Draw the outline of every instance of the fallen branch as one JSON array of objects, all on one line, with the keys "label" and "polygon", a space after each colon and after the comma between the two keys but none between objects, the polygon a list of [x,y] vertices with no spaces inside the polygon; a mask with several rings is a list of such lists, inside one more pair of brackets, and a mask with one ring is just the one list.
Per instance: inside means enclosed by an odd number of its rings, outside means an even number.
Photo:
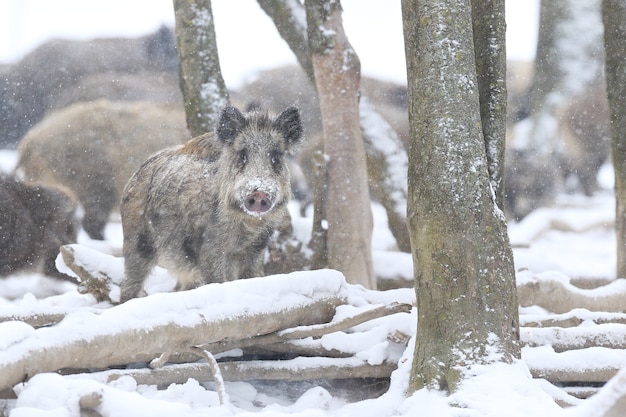
[{"label": "fallen branch", "polygon": [[[278,361],[243,361],[223,362],[219,363],[222,376],[225,381],[272,380],[280,380],[299,381],[321,379],[381,378],[389,378],[391,374],[396,368],[397,364],[387,363],[372,365],[356,358],[308,358],[301,357],[290,360]],[[89,377],[106,382],[112,381],[124,376],[130,376],[136,380],[138,384],[153,385],[165,385],[173,383],[185,383],[190,377],[202,382],[211,380],[211,371],[206,363],[171,364],[157,369],[147,369],[109,370],[90,374]]]},{"label": "fallen branch", "polygon": [[622,324],[626,324],[626,314],[620,313],[592,312],[582,309],[576,309],[566,313],[552,316],[540,316],[520,315],[520,327],[535,328],[560,327],[565,328],[578,326],[584,322],[598,324],[605,324],[609,323]]},{"label": "fallen branch", "polygon": [[[92,294],[98,302],[106,301],[113,302],[118,302],[118,299],[112,301],[110,293],[115,284],[119,284],[123,278],[107,271],[112,264],[123,263],[123,259],[114,257],[76,244],[66,245],[60,247],[60,255],[66,267],[78,277],[79,284],[78,291],[82,294]],[[99,261],[97,265],[92,265],[95,259]]]},{"label": "fallen branch", "polygon": [[64,318],[67,313],[53,313],[35,312],[31,312],[28,314],[16,313],[5,315],[0,315],[0,323],[4,322],[13,321],[20,321],[30,325],[35,328],[43,327],[53,325],[59,322]]},{"label": "fallen branch", "polygon": [[225,389],[224,380],[219,366],[214,356],[208,351],[203,349],[197,348],[192,348],[191,351],[195,353],[204,358],[207,362],[208,366],[211,371],[215,383],[219,401],[219,405],[225,405],[228,401],[228,397]]},{"label": "fallen branch", "polygon": [[587,383],[591,383],[606,382],[616,375],[620,368],[610,367],[605,368],[576,368],[562,369],[544,368],[530,369],[531,375],[535,378],[540,378],[545,379],[553,383],[570,383],[574,382],[578,383],[582,382]]},{"label": "fallen branch", "polygon": [[599,347],[593,347],[584,349],[561,352],[555,352],[549,345],[539,347],[523,347],[522,352],[522,358],[526,363],[534,378],[543,378],[554,383],[563,383],[580,382],[587,383],[606,382],[615,375],[618,371],[626,366],[626,357],[623,350],[617,350]]},{"label": "fallen branch", "polygon": [[232,349],[267,345],[270,350],[269,345],[274,345],[282,342],[310,337],[317,338],[330,333],[347,330],[362,323],[378,318],[398,313],[410,313],[412,306],[408,304],[398,303],[391,303],[393,304],[374,307],[366,311],[336,322],[325,323],[308,326],[302,326],[252,338],[225,341],[210,345],[205,345],[202,347],[216,353],[224,352]]},{"label": "fallen branch", "polygon": [[580,289],[570,284],[568,279],[562,276],[552,276],[546,277],[538,276],[537,279],[529,280],[518,285],[518,300],[521,306],[537,305],[555,313],[564,313],[579,308],[595,311],[614,312],[626,312],[626,279],[618,279],[605,286],[592,289]]},{"label": "fallen branch", "polygon": [[[260,278],[204,286],[195,290],[165,294],[156,294],[147,298],[133,300],[105,311],[100,314],[86,317],[89,313],[70,314],[56,326],[36,330],[34,335],[12,345],[0,352],[0,391],[39,373],[55,371],[66,368],[104,368],[116,365],[149,361],[167,351],[185,351],[194,346],[231,339],[238,339],[276,332],[281,329],[331,321],[337,306],[344,303],[345,278],[336,271],[326,270]],[[240,300],[250,300],[247,304]]]},{"label": "fallen branch", "polygon": [[520,339],[522,343],[531,347],[550,345],[555,352],[562,352],[566,351],[584,349],[592,347],[603,347],[613,349],[626,349],[626,326],[619,324],[599,324],[592,327],[585,326],[585,327],[561,328],[557,327],[543,328],[520,328]]}]

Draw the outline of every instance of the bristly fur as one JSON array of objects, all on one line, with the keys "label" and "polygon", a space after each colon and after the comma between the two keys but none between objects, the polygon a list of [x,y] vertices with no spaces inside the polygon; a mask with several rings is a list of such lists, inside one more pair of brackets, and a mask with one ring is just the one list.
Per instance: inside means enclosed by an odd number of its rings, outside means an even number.
[{"label": "bristly fur", "polygon": [[78,203],[72,193],[60,187],[50,187],[23,183],[10,176],[0,175],[0,276],[11,274],[21,270],[32,269],[57,278],[71,279],[56,269],[55,262],[60,246],[75,243],[80,222],[77,212]]},{"label": "bristly fur", "polygon": [[[191,288],[203,283],[220,282],[262,275],[263,254],[271,235],[288,217],[286,205],[290,198],[290,180],[285,156],[303,139],[298,109],[289,108],[275,118],[261,112],[241,113],[235,107],[227,107],[222,112],[214,133],[206,134],[192,139],[182,146],[166,149],[147,160],[129,181],[125,188],[121,202],[126,278],[122,286],[121,302],[140,295],[144,281],[153,266],[158,264],[167,269],[178,278],[177,290]],[[250,201],[256,195],[263,195],[264,209],[252,206]]]}]

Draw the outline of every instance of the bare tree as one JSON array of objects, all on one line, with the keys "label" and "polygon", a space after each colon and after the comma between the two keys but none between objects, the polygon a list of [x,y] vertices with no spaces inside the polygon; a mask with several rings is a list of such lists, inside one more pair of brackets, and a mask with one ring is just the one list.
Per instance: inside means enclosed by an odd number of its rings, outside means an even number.
[{"label": "bare tree", "polygon": [[[600,14],[600,0],[579,1],[575,0],[542,0],[540,4],[540,17],[537,50],[534,68],[534,76],[529,94],[529,117],[515,127],[511,148],[516,149],[510,153],[516,160],[511,159],[510,184],[516,182],[519,186],[510,188],[510,210],[518,218],[522,218],[538,207],[553,203],[556,194],[564,189],[566,176],[573,174],[584,187],[586,180],[584,172],[568,172],[568,146],[558,129],[569,122],[564,115],[564,107],[580,96],[584,97],[583,105],[587,105],[586,98],[591,95],[591,89],[600,87],[604,80],[602,68],[603,64],[602,29]],[[603,153],[603,147],[599,143],[589,145],[583,152],[585,156]],[[590,110],[586,120],[596,111]],[[592,175],[595,184],[595,171]]]},{"label": "bare tree", "polygon": [[624,41],[626,37],[626,4],[619,0],[603,0],[602,9],[604,28],[604,36],[606,63],[605,67],[610,115],[610,123],[612,142],[612,152],[615,177],[616,211],[617,265],[617,277],[626,277],[626,45]]},{"label": "bare tree", "polygon": [[342,26],[341,7],[339,1],[319,0],[307,0],[306,9],[309,45],[321,110],[324,142],[324,152],[329,158],[327,169],[328,182],[325,212],[328,223],[327,240],[329,266],[343,272],[349,282],[362,284],[367,288],[375,289],[376,285],[371,256],[371,240],[373,223],[367,177],[366,155],[360,131],[359,113],[360,62],[356,53],[349,43]]},{"label": "bare tree", "polygon": [[[499,0],[481,5],[465,0],[403,0],[402,6],[408,78],[410,134],[409,153],[409,185],[408,218],[415,265],[415,279],[419,322],[410,387],[411,392],[425,386],[452,391],[456,390],[470,365],[497,361],[508,362],[520,355],[517,304],[513,258],[508,238],[504,216],[498,205],[492,184],[499,184],[498,170],[489,170],[488,145],[497,148],[493,154],[500,154],[504,142],[505,86],[494,88],[480,86],[491,78],[505,79],[504,48],[504,0]],[[484,103],[503,103],[491,112],[492,123],[485,123]],[[490,60],[490,76],[477,78],[477,67],[481,67]],[[473,22],[472,17],[480,13],[485,17]],[[493,26],[489,31],[483,25]]]},{"label": "bare tree", "polygon": [[[406,252],[410,252],[410,241],[406,224],[407,170],[407,158],[405,149],[393,128],[372,108],[365,93],[361,91],[359,104],[361,129],[366,151],[368,173],[371,190],[386,210],[390,230],[395,238],[399,249]],[[315,80],[308,41],[307,28],[304,6],[297,0],[257,0],[260,6],[274,22],[281,36],[289,46],[312,84],[315,84]]]},{"label": "bare tree", "polygon": [[174,5],[176,20],[176,30],[180,62],[180,83],[184,101],[188,127],[192,136],[197,136],[207,132],[212,131],[217,122],[220,109],[229,103],[229,96],[222,76],[219,62],[211,4],[211,0],[174,0]]}]

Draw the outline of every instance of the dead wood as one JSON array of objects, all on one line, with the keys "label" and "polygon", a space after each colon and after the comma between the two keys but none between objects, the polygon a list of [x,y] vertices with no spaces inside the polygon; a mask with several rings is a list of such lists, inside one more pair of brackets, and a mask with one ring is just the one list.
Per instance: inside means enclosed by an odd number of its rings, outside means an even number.
[{"label": "dead wood", "polygon": [[[265,346],[267,349],[277,351],[286,351],[276,346],[283,342],[297,339],[312,338],[318,338],[326,334],[345,330],[368,321],[393,314],[400,313],[410,313],[412,306],[408,304],[398,303],[393,304],[374,307],[366,311],[336,322],[325,323],[282,330],[272,334],[269,334],[247,339],[230,340],[211,345],[206,345],[202,347],[215,353],[223,352],[238,348],[243,348],[253,346]],[[288,345],[293,348],[297,349],[295,345]]]},{"label": "dead wood", "polygon": [[[398,364],[388,363],[373,365],[355,358],[306,358],[301,357],[290,360],[280,361],[244,361],[218,362],[224,381],[270,380],[280,380],[299,381],[321,379],[383,378],[389,378],[391,374],[396,368]],[[190,377],[199,381],[212,381],[212,374],[207,363],[190,363],[169,365],[156,369],[110,370],[92,374],[94,378],[109,381],[115,380],[123,376],[132,376],[139,384],[154,385],[164,385],[174,383],[185,383]]]},{"label": "dead wood", "polygon": [[[619,279],[606,286],[594,289],[581,289],[557,279],[542,279],[520,284],[517,288],[519,304],[524,307],[534,305],[539,306],[556,313],[565,313],[578,308],[586,309],[592,311],[617,312],[626,312],[626,288],[624,279]],[[610,286],[613,287],[609,292],[606,288]]]},{"label": "dead wood", "polygon": [[522,344],[532,347],[547,345],[551,346],[556,353],[574,350],[584,349],[592,347],[603,347],[613,349],[626,349],[626,326],[623,325],[610,323],[611,324],[603,324],[591,327],[586,326],[582,328],[575,327],[569,328],[552,327],[548,328],[522,328],[520,332],[520,337]]},{"label": "dead wood", "polygon": [[68,268],[78,276],[80,282],[78,290],[81,294],[92,294],[98,302],[106,301],[113,302],[110,297],[110,291],[112,287],[112,278],[105,273],[98,271],[92,273],[83,260],[78,258],[73,245],[65,245],[60,247],[60,253],[64,262]]},{"label": "dead wood", "polygon": [[555,369],[551,368],[530,368],[531,375],[535,378],[540,378],[545,379],[553,383],[569,383],[573,382],[580,383],[591,383],[606,382],[616,375],[620,368],[610,367],[588,368],[576,367]]},{"label": "dead wood", "polygon": [[[290,305],[277,305],[273,297],[258,297],[254,308],[222,305],[217,301],[223,299],[228,286],[236,286],[229,290],[239,294],[250,284],[251,296],[257,296],[259,291],[258,280],[252,279],[202,287],[196,290],[166,294],[133,300],[86,319],[73,320],[69,317],[53,327],[36,330],[35,336],[10,346],[0,353],[0,390],[14,385],[38,373],[56,371],[66,368],[104,368],[116,365],[149,361],[167,351],[185,351],[194,346],[231,339],[237,339],[276,332],[284,328],[328,322],[333,318],[336,307],[345,302],[342,293],[344,282],[340,274],[329,271],[328,276],[321,280],[318,272],[315,276],[315,283],[308,282],[312,278],[305,273],[292,276],[272,278],[289,280],[290,298],[299,300]],[[164,307],[159,309],[159,317],[144,312],[155,311],[155,302]],[[303,288],[303,293],[294,297],[294,288]],[[302,280],[302,285],[294,284],[294,280]],[[260,278],[265,281],[271,277]]]},{"label": "dead wood", "polygon": [[55,313],[29,312],[29,314],[17,313],[4,315],[0,315],[0,323],[10,321],[20,321],[30,325],[35,328],[43,327],[48,326],[55,324],[59,322],[64,318],[66,314],[65,312]]},{"label": "dead wood", "polygon": [[530,328],[539,328],[558,327],[565,328],[578,326],[584,322],[599,324],[615,323],[616,324],[626,324],[626,315],[619,313],[606,313],[598,312],[592,313],[585,310],[579,310],[580,312],[585,311],[584,316],[580,316],[574,311],[569,314],[558,315],[553,317],[547,317],[533,318],[520,316],[520,326]]}]

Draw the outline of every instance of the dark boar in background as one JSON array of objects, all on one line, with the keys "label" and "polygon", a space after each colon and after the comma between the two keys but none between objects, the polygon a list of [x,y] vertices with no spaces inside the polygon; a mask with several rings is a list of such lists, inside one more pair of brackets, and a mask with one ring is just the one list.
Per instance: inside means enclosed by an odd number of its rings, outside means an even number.
[{"label": "dark boar in background", "polygon": [[24,270],[31,270],[43,273],[50,276],[72,280],[58,271],[54,265],[60,246],[76,242],[77,232],[80,226],[76,213],[77,203],[70,193],[65,190],[23,183],[8,175],[0,175],[0,277]]},{"label": "dark boar in background", "polygon": [[[178,86],[178,58],[175,36],[172,30],[164,26],[150,35],[134,39],[122,38],[97,39],[89,41],[77,41],[56,39],[45,43],[28,54],[17,63],[0,68],[0,148],[15,148],[24,134],[50,111],[68,104],[72,97],[79,94],[71,91],[82,89],[84,84],[93,85],[94,80],[85,80],[94,74],[109,73],[105,80],[99,80],[103,89],[98,98],[138,100],[136,92],[142,84],[142,78],[165,73],[171,74],[174,88]],[[114,90],[121,74],[134,77],[136,86],[127,96]],[[151,101],[154,97],[149,88],[144,88],[139,99]],[[166,100],[180,100],[180,94],[171,88],[174,95]]]}]

